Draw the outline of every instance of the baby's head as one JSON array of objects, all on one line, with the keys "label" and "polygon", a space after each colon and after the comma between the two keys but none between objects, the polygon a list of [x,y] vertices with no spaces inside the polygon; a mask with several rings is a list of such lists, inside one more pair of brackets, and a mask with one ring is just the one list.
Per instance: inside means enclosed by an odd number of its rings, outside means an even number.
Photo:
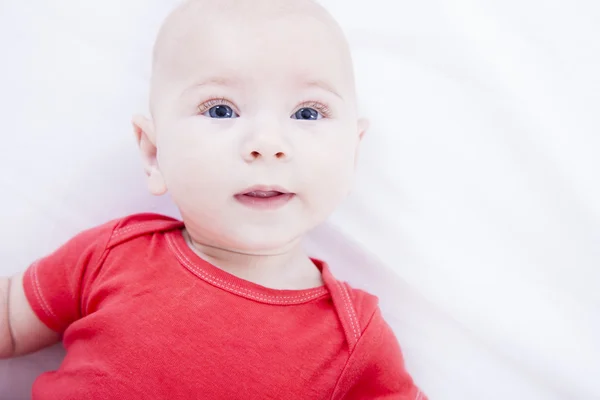
[{"label": "baby's head", "polygon": [[352,63],[349,49],[340,28],[325,10],[310,0],[226,0],[218,1],[192,0],[185,3],[168,17],[161,30],[155,46],[151,92],[151,119],[136,117],[134,123],[144,161],[150,192],[159,195],[168,191],[180,211],[188,232],[194,240],[210,246],[251,254],[274,254],[296,244],[306,233],[324,220],[347,195],[352,185],[359,142],[366,128],[366,121],[358,118]]}]

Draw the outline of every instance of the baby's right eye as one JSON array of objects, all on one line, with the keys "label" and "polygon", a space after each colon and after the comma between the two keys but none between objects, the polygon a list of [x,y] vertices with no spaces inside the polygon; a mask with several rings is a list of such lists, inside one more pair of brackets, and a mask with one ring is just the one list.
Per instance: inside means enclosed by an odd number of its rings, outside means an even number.
[{"label": "baby's right eye", "polygon": [[220,100],[211,100],[206,103],[198,107],[198,112],[202,115],[206,117],[217,119],[224,119],[235,118],[239,117],[232,107],[226,104],[222,104],[226,101]]},{"label": "baby's right eye", "polygon": [[234,118],[239,117],[232,108],[228,106],[224,105],[218,105],[220,106],[215,106],[211,108],[206,112],[203,115],[208,117],[221,119],[226,118]]}]

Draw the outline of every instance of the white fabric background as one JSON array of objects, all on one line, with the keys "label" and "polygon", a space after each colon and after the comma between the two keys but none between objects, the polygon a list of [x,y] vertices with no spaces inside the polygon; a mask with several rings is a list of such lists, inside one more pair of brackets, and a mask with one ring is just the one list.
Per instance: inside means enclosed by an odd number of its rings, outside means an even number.
[{"label": "white fabric background", "polygon": [[[409,370],[432,399],[600,399],[600,112],[600,3],[593,0],[425,0],[409,2],[328,0],[323,2],[345,27],[354,52],[363,111],[373,122],[362,153],[359,178],[355,194],[308,243],[313,252],[328,259],[338,276],[380,295],[384,311],[401,341]],[[162,0],[61,0],[0,0],[0,241],[0,275],[17,273],[82,229],[125,214],[143,211],[175,213],[167,198],[155,199],[147,196],[130,127],[130,114],[145,111],[151,46],[157,27],[174,2]],[[57,347],[25,358],[0,362],[0,399],[26,399],[36,374],[59,365],[62,351]]]}]

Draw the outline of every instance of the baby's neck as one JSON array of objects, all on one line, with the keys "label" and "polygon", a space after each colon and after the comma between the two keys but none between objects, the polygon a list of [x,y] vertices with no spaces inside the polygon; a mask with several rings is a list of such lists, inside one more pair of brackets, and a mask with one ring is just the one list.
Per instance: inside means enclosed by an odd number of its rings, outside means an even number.
[{"label": "baby's neck", "polygon": [[273,255],[263,255],[247,254],[211,246],[194,241],[186,230],[183,233],[190,248],[200,257],[222,270],[240,278],[269,288],[285,290],[299,290],[317,287],[323,284],[320,272],[304,251],[299,243]]}]

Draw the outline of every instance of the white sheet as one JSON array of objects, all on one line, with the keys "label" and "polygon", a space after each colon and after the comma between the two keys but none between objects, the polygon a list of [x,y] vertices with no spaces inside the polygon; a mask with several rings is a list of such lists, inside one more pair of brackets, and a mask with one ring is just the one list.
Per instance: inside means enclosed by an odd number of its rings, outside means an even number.
[{"label": "white sheet", "polygon": [[[360,176],[355,194],[308,243],[313,252],[328,259],[340,277],[380,295],[384,312],[401,340],[410,372],[432,399],[600,399],[600,186],[600,124],[597,117],[600,106],[600,3],[589,0],[471,0],[402,2],[329,0],[324,3],[346,28],[355,56],[363,110],[374,122],[361,156]],[[82,229],[120,215],[144,210],[176,214],[167,199],[154,199],[146,194],[129,123],[131,112],[145,111],[150,51],[155,30],[173,2],[154,0],[61,1],[1,0],[0,5],[0,139],[0,220],[4,228],[0,233],[1,275],[17,272]],[[27,399],[34,376],[59,364],[62,350],[57,347],[25,358],[0,362],[0,399]]]}]

